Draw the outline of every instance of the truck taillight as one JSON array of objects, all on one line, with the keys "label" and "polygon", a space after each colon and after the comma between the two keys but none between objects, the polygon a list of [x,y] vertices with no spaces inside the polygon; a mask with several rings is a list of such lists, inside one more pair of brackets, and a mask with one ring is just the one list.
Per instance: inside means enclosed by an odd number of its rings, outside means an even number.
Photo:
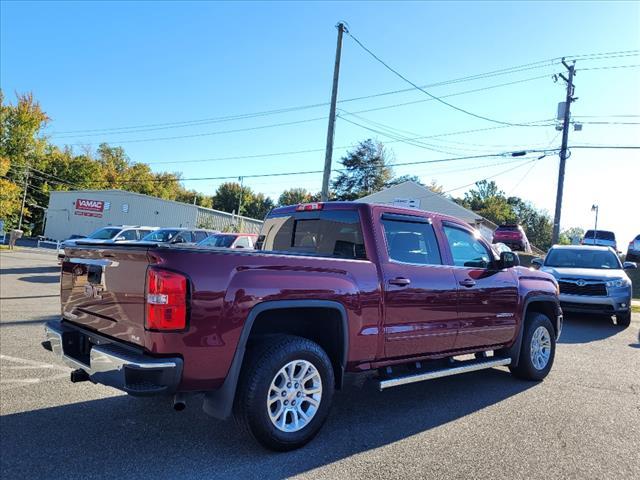
[{"label": "truck taillight", "polygon": [[161,269],[151,268],[147,269],[146,308],[145,328],[151,330],[183,330],[186,326],[187,304],[187,278],[181,274]]},{"label": "truck taillight", "polygon": [[301,204],[297,205],[296,210],[297,211],[311,211],[322,210],[324,204],[320,202],[313,202],[311,203]]}]

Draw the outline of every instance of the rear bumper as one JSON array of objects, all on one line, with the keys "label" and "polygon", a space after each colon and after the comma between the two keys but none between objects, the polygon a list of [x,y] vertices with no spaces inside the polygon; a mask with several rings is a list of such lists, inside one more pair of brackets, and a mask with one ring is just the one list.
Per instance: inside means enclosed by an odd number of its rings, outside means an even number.
[{"label": "rear bumper", "polygon": [[135,396],[148,396],[174,393],[180,382],[183,365],[182,358],[156,358],[120,342],[88,332],[65,322],[53,321],[45,324],[45,348],[50,349],[63,363],[72,368],[84,370],[92,382],[113,387]]},{"label": "rear bumper", "polygon": [[600,313],[607,314],[626,313],[630,310],[631,300],[630,296],[626,295],[620,296],[600,296],[594,297],[588,296],[560,294],[560,299],[562,310],[566,312],[587,313]]}]

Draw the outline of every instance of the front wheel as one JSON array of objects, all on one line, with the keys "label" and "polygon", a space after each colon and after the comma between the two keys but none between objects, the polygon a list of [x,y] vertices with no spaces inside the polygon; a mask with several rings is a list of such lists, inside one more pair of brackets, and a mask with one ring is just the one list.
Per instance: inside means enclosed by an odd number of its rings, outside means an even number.
[{"label": "front wheel", "polygon": [[618,325],[624,328],[625,328],[629,327],[631,320],[631,313],[629,310],[629,312],[618,314],[616,314],[617,324]]},{"label": "front wheel", "polygon": [[266,340],[268,344],[258,345],[245,359],[246,368],[244,368],[235,404],[235,416],[238,423],[248,430],[259,443],[272,450],[285,451],[301,447],[311,440],[319,431],[328,415],[334,391],[335,380],[332,365],[327,355],[321,347],[312,341],[303,338],[290,336],[281,336]]},{"label": "front wheel", "polygon": [[518,365],[513,367],[509,367],[511,371],[515,376],[528,380],[539,381],[545,378],[551,369],[554,361],[556,345],[554,330],[550,320],[547,316],[541,313],[534,313],[527,316],[526,322],[524,330]]}]

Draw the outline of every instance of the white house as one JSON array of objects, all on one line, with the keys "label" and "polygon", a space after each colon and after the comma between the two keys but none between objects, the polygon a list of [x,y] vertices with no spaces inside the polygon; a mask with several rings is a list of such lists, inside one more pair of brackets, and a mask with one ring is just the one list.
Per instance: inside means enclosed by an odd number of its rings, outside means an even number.
[{"label": "white house", "polygon": [[385,204],[418,209],[448,215],[463,220],[479,230],[490,243],[497,225],[472,211],[461,206],[452,200],[432,191],[428,188],[413,181],[406,181],[357,200],[359,202]]}]

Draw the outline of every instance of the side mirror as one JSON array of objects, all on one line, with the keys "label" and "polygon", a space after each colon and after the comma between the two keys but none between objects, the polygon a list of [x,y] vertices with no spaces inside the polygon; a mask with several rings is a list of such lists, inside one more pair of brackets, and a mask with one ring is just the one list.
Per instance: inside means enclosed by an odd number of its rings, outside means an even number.
[{"label": "side mirror", "polygon": [[185,239],[182,237],[177,237],[170,243],[176,244],[181,243],[185,243]]},{"label": "side mirror", "polygon": [[627,270],[638,269],[638,266],[636,262],[624,262],[623,265],[623,269]]},{"label": "side mirror", "polygon": [[125,237],[120,235],[120,236],[115,237],[114,241],[121,241],[125,240]]},{"label": "side mirror", "polygon": [[515,253],[510,251],[500,252],[499,266],[501,269],[514,267],[520,265],[519,256]]},{"label": "side mirror", "polygon": [[531,261],[531,266],[536,269],[540,269],[542,266],[544,262],[545,261],[541,258],[533,258]]},{"label": "side mirror", "polygon": [[239,249],[243,249],[246,248],[242,245],[238,245],[233,248]]}]

